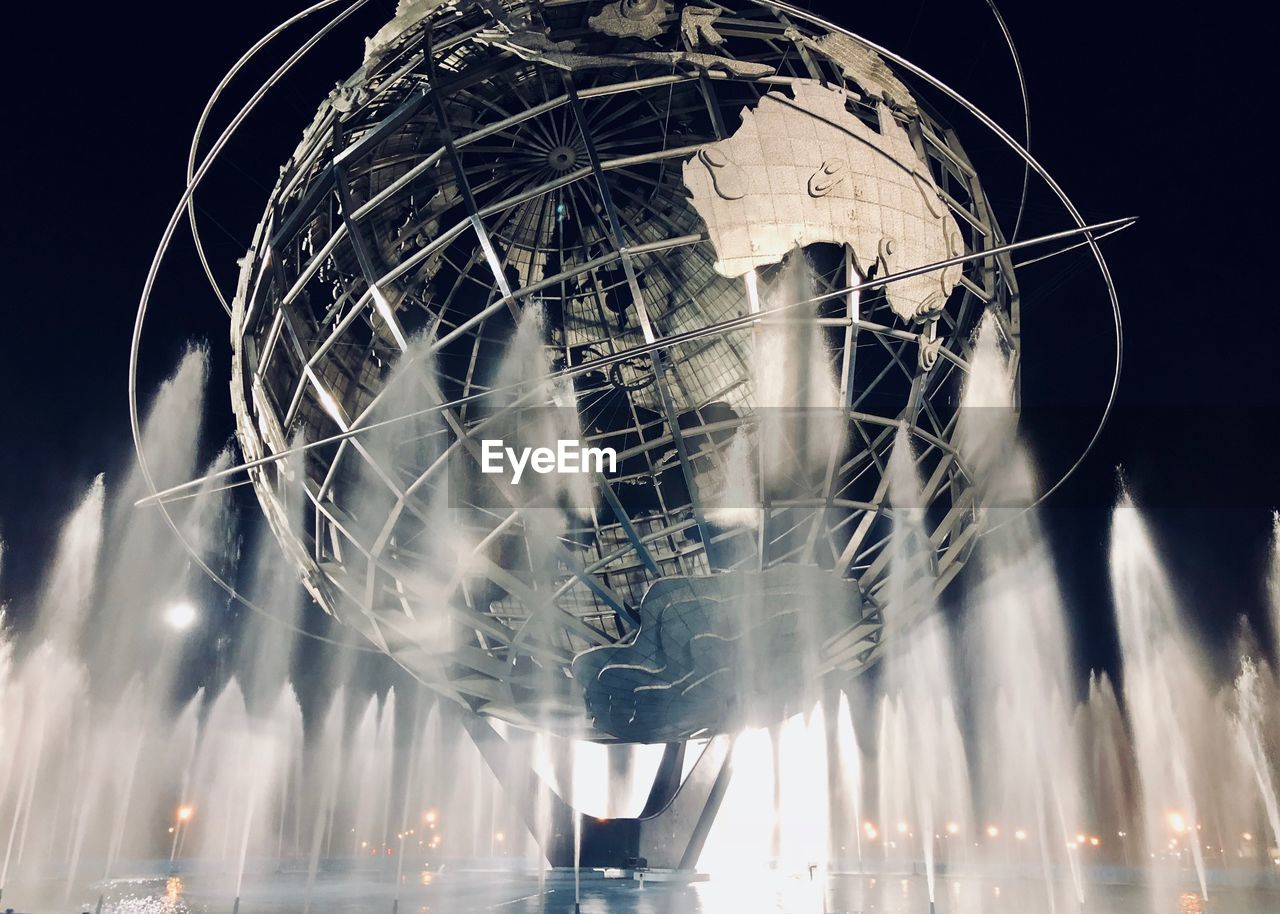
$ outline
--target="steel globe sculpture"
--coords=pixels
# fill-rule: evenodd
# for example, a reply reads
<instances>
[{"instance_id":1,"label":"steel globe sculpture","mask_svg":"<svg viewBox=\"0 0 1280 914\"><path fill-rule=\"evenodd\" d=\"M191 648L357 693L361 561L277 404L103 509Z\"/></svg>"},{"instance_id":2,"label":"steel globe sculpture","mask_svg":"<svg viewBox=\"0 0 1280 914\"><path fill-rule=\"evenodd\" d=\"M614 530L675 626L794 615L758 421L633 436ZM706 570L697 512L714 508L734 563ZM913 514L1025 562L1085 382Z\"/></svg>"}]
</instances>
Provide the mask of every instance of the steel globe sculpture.
<instances>
[{"instance_id":1,"label":"steel globe sculpture","mask_svg":"<svg viewBox=\"0 0 1280 914\"><path fill-rule=\"evenodd\" d=\"M886 465L898 429L907 429L919 467L932 561L924 587L939 592L963 566L977 534L972 489L952 442L964 369L979 319L993 314L1013 355L1018 349L1018 288L1003 244L977 176L953 132L871 48L810 15L743 0L704 5L653 0L498 4L404 0L392 21L368 41L363 66L326 99L282 172L242 267L234 306L232 391L240 443L249 461L321 441L301 454L252 470L256 491L272 527L322 608L361 632L421 681L472 710L520 725L548 725L598 740L673 742L779 713L824 675L856 673L883 651L888 515ZM483 439L530 442L568 438L617 452L616 467L573 480L512 482L480 472Z\"/></svg>"}]
</instances>

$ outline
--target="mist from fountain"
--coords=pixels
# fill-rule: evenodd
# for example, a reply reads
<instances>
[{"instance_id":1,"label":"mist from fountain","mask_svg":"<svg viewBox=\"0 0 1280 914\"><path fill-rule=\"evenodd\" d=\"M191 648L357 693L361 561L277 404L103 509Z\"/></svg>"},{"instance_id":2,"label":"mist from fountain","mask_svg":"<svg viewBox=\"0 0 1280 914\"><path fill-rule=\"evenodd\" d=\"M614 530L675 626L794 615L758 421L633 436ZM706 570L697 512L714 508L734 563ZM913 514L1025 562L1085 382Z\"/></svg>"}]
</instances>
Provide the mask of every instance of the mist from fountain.
<instances>
[{"instance_id":1,"label":"mist from fountain","mask_svg":"<svg viewBox=\"0 0 1280 914\"><path fill-rule=\"evenodd\" d=\"M145 490L135 470L113 495L102 476L94 480L65 524L34 607L22 614L24 631L0 631L0 740L19 751L0 753L0 892L40 905L91 904L103 880L135 871L222 872L228 896L239 898L249 869L264 860L282 868L301 856L314 886L336 855L382 862L410 843L415 867L434 855L491 853L495 823L505 853L523 854L522 830L496 797L500 789L465 736L455 711L443 715L436 701L420 693L402 713L395 693L373 691L385 671L369 678L350 650L311 651L300 668L298 636L290 630L302 615L297 582L268 539L251 572L250 589L276 618L249 615L232 641L219 630L228 623L215 618L181 633L165 623L166 610L178 603L203 603L208 616L219 612L159 515L132 507ZM196 473L199 435L190 424L202 414L208 353L196 347L157 394L144 427L144 446L162 485ZM226 493L210 485L171 507L182 531L211 563L238 555L236 527ZM327 700L308 725L291 677L298 672L333 676ZM206 687L183 693L188 659L205 650ZM395 818L410 823L393 838ZM226 466L225 452L208 469ZM421 746L410 760L405 746ZM449 845L439 836L447 822Z\"/></svg>"},{"instance_id":2,"label":"mist from fountain","mask_svg":"<svg viewBox=\"0 0 1280 914\"><path fill-rule=\"evenodd\" d=\"M904 427L898 428L887 470L893 524L887 593L883 595L886 608L886 639L900 646L886 657L880 731L880 817L882 822L909 822L906 845L918 850L924 864L929 903L937 902L937 875L941 842L949 842L947 857L958 864L964 857L962 834L970 835L973 821L968 762L961 731L952 666L951 643L944 620L936 612L929 564L932 551L924 525L921 482L910 440Z\"/></svg>"},{"instance_id":3,"label":"mist from fountain","mask_svg":"<svg viewBox=\"0 0 1280 914\"><path fill-rule=\"evenodd\" d=\"M918 522L921 480L905 433L896 437L887 472L893 520L890 572L883 591L873 595L886 609L889 650L872 687L857 690L858 702L878 705L875 728L858 732L844 692L832 736L840 743L836 758L859 759L858 743L872 747L874 763L866 775L857 764L840 763L838 798L854 823L871 807L880 821L863 821L854 851L863 870L863 841L883 844L875 872L908 872L921 863L929 902L941 903L940 873L1032 878L1046 910L1087 908L1091 874L1104 864L1152 883L1151 910L1162 911L1185 878L1176 868L1182 853L1202 898L1209 889L1204 845L1214 847L1222 880L1232 868L1270 862L1265 845L1248 827L1250 814L1269 808L1277 761L1275 714L1263 712L1280 694L1271 676L1248 661L1252 640L1241 638L1241 674L1237 681L1213 681L1199 663L1185 623L1166 612L1176 605L1155 553L1134 536L1135 509L1126 497L1117 507L1112 549L1113 583L1122 636L1125 700L1122 704L1106 672L1091 671L1083 699L1078 701L1065 606L1048 543L1029 504L1036 490L1033 466L1017 438L1009 375L996 321L987 318L975 343L961 421L960 449L981 496L988 532L978 549L976 579L966 589L958 639L922 582L931 551ZM781 795L792 778L809 785L813 778L780 760L794 755L800 737L785 727L739 736L734 758L735 780L703 859L712 871L741 871L755 859L781 863L780 840L767 851L744 830L749 821L780 821L761 797ZM1272 558L1271 593L1280 595L1280 534ZM1161 766L1198 772L1162 782ZM954 881L951 905L975 905ZM850 836L831 834L832 857ZM1222 723L1234 708L1234 739ZM1165 659L1162 665L1148 662L1153 649ZM1169 854L1169 841L1180 842L1179 854ZM1152 631L1152 614L1167 622Z\"/></svg>"},{"instance_id":4,"label":"mist from fountain","mask_svg":"<svg viewBox=\"0 0 1280 914\"><path fill-rule=\"evenodd\" d=\"M1266 684L1265 671L1261 671L1251 658L1245 657L1242 661L1242 669L1235 683L1237 713L1232 719L1237 749L1250 768L1263 804L1272 843L1280 847L1280 810L1275 781L1266 749L1266 712L1264 708Z\"/></svg>"},{"instance_id":5,"label":"mist from fountain","mask_svg":"<svg viewBox=\"0 0 1280 914\"><path fill-rule=\"evenodd\" d=\"M960 450L970 466L986 516L987 532L978 556L980 579L970 595L967 622L976 655L971 688L976 705L979 759L977 790L990 821L1024 823L1035 834L1049 910L1055 910L1054 884L1058 865L1067 868L1078 906L1085 902L1079 855L1081 840L1074 838L1083 816L1078 755L1072 724L1074 712L1073 653L1066 627L1066 613L1049 547L1029 507L1037 490L1031 463L1016 436L1011 374L1000 346L1000 324L988 314L979 330L966 387L959 429Z\"/></svg>"},{"instance_id":6,"label":"mist from fountain","mask_svg":"<svg viewBox=\"0 0 1280 914\"><path fill-rule=\"evenodd\" d=\"M1081 749L1081 781L1092 786L1085 794L1086 805L1083 821L1091 823L1098 835L1115 836L1120 853L1116 862L1129 868L1144 863L1146 853L1133 850L1130 831L1139 814L1135 802L1139 790L1132 764L1132 745L1118 697L1110 677L1104 672L1095 671L1090 674L1086 699L1077 707L1074 724L1077 742Z\"/></svg>"},{"instance_id":7,"label":"mist from fountain","mask_svg":"<svg viewBox=\"0 0 1280 914\"><path fill-rule=\"evenodd\" d=\"M960 443L989 516L970 585L956 615L944 613L932 588L918 459L904 432L888 454L891 565L883 588L870 595L886 612L889 652L874 676L809 696L802 712L737 737L733 779L703 856L703 868L738 879L751 867L803 882L848 867L873 876L921 871L928 902L950 911L979 909L965 878L1031 879L1046 910L1085 903L1102 863L1151 881L1153 911L1192 873L1201 897L1227 870L1271 865L1268 847L1280 841L1277 807L1277 681L1260 646L1243 636L1231 676L1217 676L1196 646L1147 526L1127 494L1115 509L1111 561L1123 664L1120 695L1105 672L1076 684L1058 575L1034 513L1023 513L1034 489L1034 470L1017 440L997 325L988 320L975 343ZM546 879L541 855L553 821L545 790L531 799L538 825L530 829L461 724L459 709L400 679L350 647L315 647L295 634L306 618L295 575L266 535L242 542L228 493L211 484L172 506L177 524L210 562L242 563L248 589L273 616L235 616L198 580L159 515L132 507L145 490L136 470L116 486L95 478L66 520L39 593L0 633L0 741L23 751L0 754L0 893L39 905L91 904L112 878L146 871L212 879L224 899L252 898L254 873L278 871L305 879L304 911L323 906L334 881L361 875L401 888L428 882L453 860L503 858ZM545 785L593 816L634 815L643 805L661 747L608 748L565 737L567 686L549 674L535 681L544 698L530 735L494 725L542 774ZM144 444L162 486L197 474L208 353L195 347L157 394L144 427ZM411 586L444 599L465 575L470 548L440 494L418 540L397 542L417 560ZM561 561L552 546L592 503L581 490L531 490L525 518L545 534L546 553L526 557L535 592L554 592ZM371 416L382 419L439 392L433 364L420 347L411 350ZM540 318L518 324L499 374L511 383L549 370ZM439 419L413 419L414 465L443 467ZM406 635L450 651L453 637L442 614L405 620ZM376 519L398 493L372 470L353 474ZM183 601L199 604L207 618L185 633L164 624L165 609ZM363 446L374 460L391 466L404 438L372 434ZM1280 630L1280 520L1270 580L1275 627ZM738 433L734 461L758 463L749 435ZM826 397L826 377L805 379L794 395ZM560 423L527 434L578 435ZM400 490L420 481L391 477Z\"/></svg>"},{"instance_id":8,"label":"mist from fountain","mask_svg":"<svg viewBox=\"0 0 1280 914\"><path fill-rule=\"evenodd\" d=\"M1196 777L1191 743L1198 727L1210 719L1202 711L1208 703L1204 663L1188 639L1178 603L1146 524L1126 491L1113 515L1111 545L1111 571L1124 668L1124 693L1134 736L1135 759L1143 796L1143 822L1149 854L1163 855L1165 823L1177 834L1167 844L1171 850L1183 842L1193 861L1202 898L1209 897L1202 844L1196 831L1201 819L1193 783Z\"/></svg>"},{"instance_id":9,"label":"mist from fountain","mask_svg":"<svg viewBox=\"0 0 1280 914\"><path fill-rule=\"evenodd\" d=\"M846 830L838 833L833 828L831 855L833 860L848 859L848 841L853 843L857 871L861 872L864 866L864 834L870 837L876 830L863 821L863 775L862 752L852 718L848 695L841 690L837 703L835 716L836 764L836 782L838 786L834 796L844 805L847 814L842 824L840 816L835 816L835 826L845 825Z\"/></svg>"}]
</instances>

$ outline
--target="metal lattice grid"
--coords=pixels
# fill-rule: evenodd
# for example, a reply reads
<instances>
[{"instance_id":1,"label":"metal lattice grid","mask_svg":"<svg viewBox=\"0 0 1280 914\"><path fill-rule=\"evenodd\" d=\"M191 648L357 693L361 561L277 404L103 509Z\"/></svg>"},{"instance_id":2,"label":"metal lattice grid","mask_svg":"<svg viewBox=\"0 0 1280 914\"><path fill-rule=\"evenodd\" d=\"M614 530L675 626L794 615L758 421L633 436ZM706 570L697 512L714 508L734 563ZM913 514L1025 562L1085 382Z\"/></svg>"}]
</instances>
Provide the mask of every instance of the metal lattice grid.
<instances>
[{"instance_id":1,"label":"metal lattice grid","mask_svg":"<svg viewBox=\"0 0 1280 914\"><path fill-rule=\"evenodd\" d=\"M249 460L444 402L441 418L416 418L306 452L305 460L253 471L256 488L276 532L302 567L308 588L324 608L366 634L418 678L473 709L526 724L535 691L565 721L581 717L581 700L562 671L580 650L625 639L635 630L636 608L655 579L788 563L816 564L860 585L863 613L827 641L829 669L859 670L879 654L888 524L884 470L897 426L909 422L925 487L937 592L960 571L976 535L971 489L952 441L972 333L985 310L997 314L1012 354L1018 346L1017 289L1006 254L973 259L935 322L919 325L896 316L883 291L825 301L819 315L852 447L811 490L765 504L760 529L717 529L699 505L700 484L715 483L736 428L757 421L750 327L712 334L592 371L590 362L747 314L746 283L715 272L716 253L680 175L680 165L707 144L726 138L764 94L814 82L843 90L851 113L873 124L880 101L812 44L827 32L819 21L799 22L746 1L719 5L717 57L767 68L759 77L638 58L624 65L566 67L524 57L485 39L496 25L536 21L552 38L588 49L619 43L591 29L592 3L511 4L497 21L485 5L442 6L397 35L323 105L284 170L244 264L233 315L233 395L241 444ZM529 307L543 308L553 363L572 370L585 440L616 444L624 459L592 515L561 531L554 544L555 591L548 600L533 561L537 524L500 493L479 505L440 507L449 462L474 450L473 432L495 412L483 402L519 317ZM922 105L892 108L962 232L965 253L990 250L1003 242L977 177L952 131ZM819 292L842 289L860 277L848 251L833 245L813 252ZM444 567L430 543L443 517L474 546L463 574ZM395 367L415 342L434 360L434 385ZM288 519L299 492L305 497L305 520ZM658 45L690 48L677 28ZM920 355L936 339L935 362Z\"/></svg>"}]
</instances>

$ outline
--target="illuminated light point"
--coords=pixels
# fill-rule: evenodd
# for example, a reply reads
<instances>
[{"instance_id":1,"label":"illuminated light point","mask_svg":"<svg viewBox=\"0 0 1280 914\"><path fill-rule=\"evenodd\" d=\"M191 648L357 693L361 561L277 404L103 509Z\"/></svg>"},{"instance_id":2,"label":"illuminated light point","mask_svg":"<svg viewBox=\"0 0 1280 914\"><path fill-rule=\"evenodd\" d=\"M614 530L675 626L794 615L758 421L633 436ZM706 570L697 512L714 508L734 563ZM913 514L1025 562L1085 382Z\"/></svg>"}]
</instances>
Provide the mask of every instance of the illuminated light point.
<instances>
[{"instance_id":1,"label":"illuminated light point","mask_svg":"<svg viewBox=\"0 0 1280 914\"><path fill-rule=\"evenodd\" d=\"M1089 842L1091 846L1096 847L1100 846L1100 838L1096 836L1089 837Z\"/></svg>"},{"instance_id":2,"label":"illuminated light point","mask_svg":"<svg viewBox=\"0 0 1280 914\"><path fill-rule=\"evenodd\" d=\"M1026 839L1027 835L1025 830L1020 829L1015 832L1015 840L1022 841Z\"/></svg>"},{"instance_id":3,"label":"illuminated light point","mask_svg":"<svg viewBox=\"0 0 1280 914\"><path fill-rule=\"evenodd\" d=\"M1075 844L1084 844L1086 840L1085 835L1081 833L1077 833L1075 837Z\"/></svg>"},{"instance_id":4,"label":"illuminated light point","mask_svg":"<svg viewBox=\"0 0 1280 914\"><path fill-rule=\"evenodd\" d=\"M1181 834L1185 832L1187 828L1185 819L1181 813L1175 812L1170 812L1167 817L1170 828L1176 833Z\"/></svg>"},{"instance_id":5,"label":"illuminated light point","mask_svg":"<svg viewBox=\"0 0 1280 914\"><path fill-rule=\"evenodd\" d=\"M428 810L423 812L423 820L425 824L432 825L437 821L437 814L435 810Z\"/></svg>"},{"instance_id":6,"label":"illuminated light point","mask_svg":"<svg viewBox=\"0 0 1280 914\"><path fill-rule=\"evenodd\" d=\"M505 836L503 832L497 832L495 835L495 840L499 843L505 842Z\"/></svg>"},{"instance_id":7,"label":"illuminated light point","mask_svg":"<svg viewBox=\"0 0 1280 914\"><path fill-rule=\"evenodd\" d=\"M993 825L989 825L986 830L986 834L990 837L995 838L999 836L999 831L998 827Z\"/></svg>"},{"instance_id":8,"label":"illuminated light point","mask_svg":"<svg viewBox=\"0 0 1280 914\"><path fill-rule=\"evenodd\" d=\"M959 830L959 825L954 822L949 822L946 827L946 830L949 835L956 835Z\"/></svg>"},{"instance_id":9,"label":"illuminated light point","mask_svg":"<svg viewBox=\"0 0 1280 914\"><path fill-rule=\"evenodd\" d=\"M1253 837L1251 833L1247 832L1242 834L1242 839L1247 842L1252 841Z\"/></svg>"},{"instance_id":10,"label":"illuminated light point","mask_svg":"<svg viewBox=\"0 0 1280 914\"><path fill-rule=\"evenodd\" d=\"M187 601L179 601L166 608L163 615L164 622L175 631L186 631L196 622L198 614L194 605Z\"/></svg>"},{"instance_id":11,"label":"illuminated light point","mask_svg":"<svg viewBox=\"0 0 1280 914\"><path fill-rule=\"evenodd\" d=\"M897 823L897 831L900 833L905 833L909 827L905 821L901 821Z\"/></svg>"},{"instance_id":12,"label":"illuminated light point","mask_svg":"<svg viewBox=\"0 0 1280 914\"><path fill-rule=\"evenodd\" d=\"M869 841L875 841L878 836L878 831L872 822L868 821L864 823L864 829L866 836Z\"/></svg>"},{"instance_id":13,"label":"illuminated light point","mask_svg":"<svg viewBox=\"0 0 1280 914\"><path fill-rule=\"evenodd\" d=\"M194 807L190 805L184 805L179 807L176 813L178 821L183 822L190 820L194 813Z\"/></svg>"}]
</instances>

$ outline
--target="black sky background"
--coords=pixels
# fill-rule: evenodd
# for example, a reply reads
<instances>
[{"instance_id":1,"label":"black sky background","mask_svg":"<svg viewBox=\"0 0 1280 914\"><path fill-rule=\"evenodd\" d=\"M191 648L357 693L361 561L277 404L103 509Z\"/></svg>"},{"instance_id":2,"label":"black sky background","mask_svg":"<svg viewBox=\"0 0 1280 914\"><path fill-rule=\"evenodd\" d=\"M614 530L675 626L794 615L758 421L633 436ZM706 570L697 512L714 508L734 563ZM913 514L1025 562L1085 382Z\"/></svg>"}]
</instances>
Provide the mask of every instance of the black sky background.
<instances>
[{"instance_id":1,"label":"black sky background","mask_svg":"<svg viewBox=\"0 0 1280 914\"><path fill-rule=\"evenodd\" d=\"M1031 148L1091 222L1132 214L1142 222L1103 244L1120 290L1127 342L1118 413L1090 460L1044 511L1067 590L1082 665L1113 667L1116 651L1106 587L1106 537L1118 466L1151 518L1194 619L1211 647L1226 648L1242 612L1263 627L1263 583L1272 511L1280 502L1276 340L1278 236L1272 138L1276 22L1261 20L1250 6L1222 2L1186 16L1170 5L1126 2L1001 2L1024 62L1031 100ZM131 466L125 369L140 289L161 232L182 190L188 143L204 101L223 73L255 39L302 4L226 0L216 4L29 4L9 11L3 318L0 331L0 536L7 544L3 586L20 612L64 516L97 472L118 480ZM1070 465L1104 402L1113 357L1111 321L1096 268L1084 251L1020 271L1023 300L1023 395L1029 436L1046 478ZM249 121L198 196L216 272L228 289L278 170L329 88L359 65L363 38L392 15L394 0L374 0L318 49ZM1022 113L1012 62L985 0L930 0L870 5L815 0L811 8L906 56L952 85L1021 138ZM191 339L208 342L213 364L205 442L211 455L233 433L226 388L229 352L224 315L206 285L184 233L163 268L144 338L140 388L153 390ZM973 119L935 95L928 96L957 129L1008 231L1023 178L1020 163ZM302 37L297 31L248 69L213 116L216 131ZM1065 213L1034 181L1023 237L1068 227Z\"/></svg>"}]
</instances>

